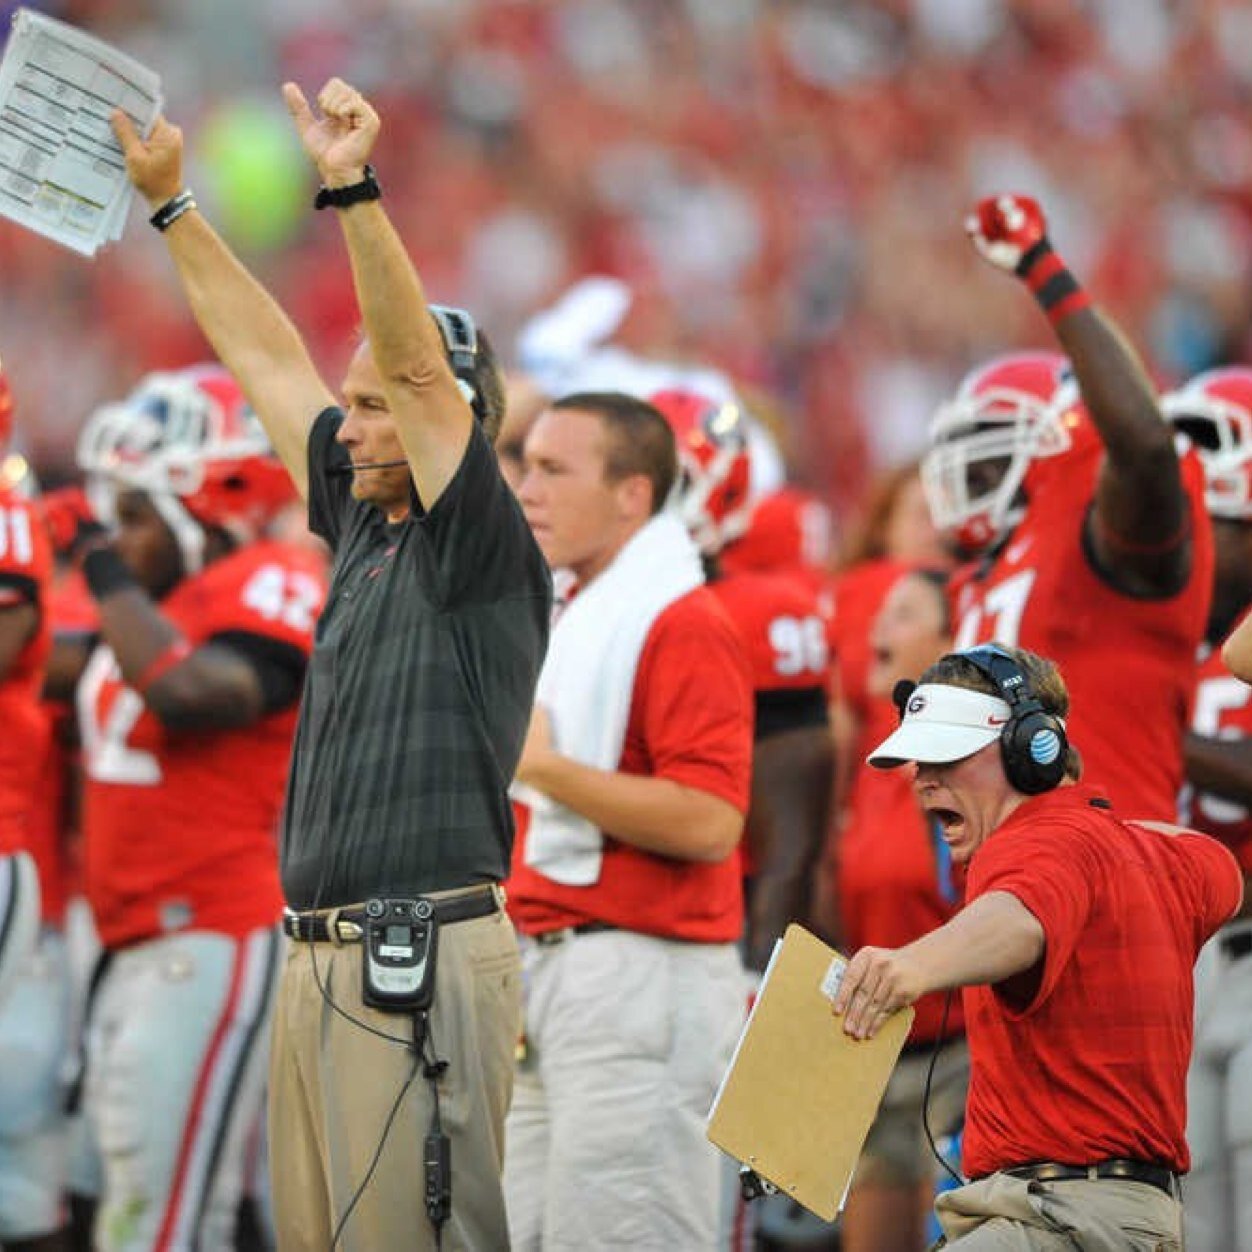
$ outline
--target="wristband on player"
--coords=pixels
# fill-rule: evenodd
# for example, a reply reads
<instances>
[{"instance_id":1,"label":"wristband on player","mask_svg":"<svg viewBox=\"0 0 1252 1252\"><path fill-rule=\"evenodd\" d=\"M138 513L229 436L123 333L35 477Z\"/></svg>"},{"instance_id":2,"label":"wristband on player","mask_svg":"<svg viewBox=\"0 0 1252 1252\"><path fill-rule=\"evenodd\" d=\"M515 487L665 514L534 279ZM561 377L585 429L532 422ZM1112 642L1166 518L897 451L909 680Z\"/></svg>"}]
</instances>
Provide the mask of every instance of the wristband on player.
<instances>
[{"instance_id":1,"label":"wristband on player","mask_svg":"<svg viewBox=\"0 0 1252 1252\"><path fill-rule=\"evenodd\" d=\"M1027 285L1051 323L1055 325L1069 314L1090 306L1091 298L1055 252L1045 235L1024 254L1015 271Z\"/></svg>"},{"instance_id":2,"label":"wristband on player","mask_svg":"<svg viewBox=\"0 0 1252 1252\"><path fill-rule=\"evenodd\" d=\"M176 638L151 661L134 682L128 685L141 696L145 696L154 683L188 657L194 651L188 641L180 636Z\"/></svg>"},{"instance_id":3,"label":"wristband on player","mask_svg":"<svg viewBox=\"0 0 1252 1252\"><path fill-rule=\"evenodd\" d=\"M358 203L381 199L382 191L372 167L367 164L364 168L363 179L353 184L332 188L323 185L317 192L314 202L314 208L320 210L327 207L346 208Z\"/></svg>"},{"instance_id":4,"label":"wristband on player","mask_svg":"<svg viewBox=\"0 0 1252 1252\"><path fill-rule=\"evenodd\" d=\"M150 224L160 232L164 232L175 221L187 212L198 207L191 189L183 189L159 207L149 218Z\"/></svg>"},{"instance_id":5,"label":"wristband on player","mask_svg":"<svg viewBox=\"0 0 1252 1252\"><path fill-rule=\"evenodd\" d=\"M97 601L117 591L134 587L138 585L130 569L113 548L100 547L88 551L82 562L82 571L89 590Z\"/></svg>"}]
</instances>

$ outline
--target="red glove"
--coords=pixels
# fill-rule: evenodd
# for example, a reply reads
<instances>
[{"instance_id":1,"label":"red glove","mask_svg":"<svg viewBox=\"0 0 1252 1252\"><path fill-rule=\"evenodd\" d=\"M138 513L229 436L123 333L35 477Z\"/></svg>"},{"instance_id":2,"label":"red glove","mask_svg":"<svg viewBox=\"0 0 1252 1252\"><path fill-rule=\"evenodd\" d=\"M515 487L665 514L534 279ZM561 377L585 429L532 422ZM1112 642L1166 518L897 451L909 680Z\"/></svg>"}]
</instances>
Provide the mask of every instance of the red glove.
<instances>
[{"instance_id":1,"label":"red glove","mask_svg":"<svg viewBox=\"0 0 1252 1252\"><path fill-rule=\"evenodd\" d=\"M66 557L74 555L84 543L102 534L105 530L97 519L84 492L79 487L69 486L44 493L39 499L39 509L50 536L53 548L58 556Z\"/></svg>"},{"instance_id":2,"label":"red glove","mask_svg":"<svg viewBox=\"0 0 1252 1252\"><path fill-rule=\"evenodd\" d=\"M1003 194L981 200L965 221L965 229L975 247L984 258L1001 269L1022 273L1021 265L1040 244L1047 248L1046 221L1038 203L1030 197L1012 194Z\"/></svg>"},{"instance_id":3,"label":"red glove","mask_svg":"<svg viewBox=\"0 0 1252 1252\"><path fill-rule=\"evenodd\" d=\"M965 221L965 229L978 252L991 263L1004 270L1014 272L1025 281L1053 325L1064 317L1090 304L1090 298L1054 251L1046 234L1046 220L1037 202L1028 196L1006 193L980 200Z\"/></svg>"}]
</instances>

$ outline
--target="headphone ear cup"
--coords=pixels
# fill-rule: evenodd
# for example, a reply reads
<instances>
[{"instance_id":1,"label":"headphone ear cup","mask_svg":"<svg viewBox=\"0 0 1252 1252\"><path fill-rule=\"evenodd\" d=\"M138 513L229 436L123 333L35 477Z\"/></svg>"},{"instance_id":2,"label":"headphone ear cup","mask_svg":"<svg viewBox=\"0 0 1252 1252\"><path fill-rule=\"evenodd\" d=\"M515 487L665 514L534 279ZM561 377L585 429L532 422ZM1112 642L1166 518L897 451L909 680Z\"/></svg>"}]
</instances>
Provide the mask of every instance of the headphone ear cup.
<instances>
[{"instance_id":1,"label":"headphone ear cup","mask_svg":"<svg viewBox=\"0 0 1252 1252\"><path fill-rule=\"evenodd\" d=\"M1056 717L1036 707L1015 716L1005 728L1001 741L1005 774L1012 786L1023 794L1036 795L1058 786L1064 777L1066 755L1068 744L1064 727Z\"/></svg>"}]
</instances>

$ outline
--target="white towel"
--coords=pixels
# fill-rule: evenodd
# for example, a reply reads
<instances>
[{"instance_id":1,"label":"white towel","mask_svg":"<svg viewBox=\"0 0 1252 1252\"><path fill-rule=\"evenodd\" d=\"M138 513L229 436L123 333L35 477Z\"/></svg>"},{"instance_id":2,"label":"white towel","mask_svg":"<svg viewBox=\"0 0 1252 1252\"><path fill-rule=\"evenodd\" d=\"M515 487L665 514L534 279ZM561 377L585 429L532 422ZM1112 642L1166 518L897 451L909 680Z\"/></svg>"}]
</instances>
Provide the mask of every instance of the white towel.
<instances>
[{"instance_id":1,"label":"white towel","mask_svg":"<svg viewBox=\"0 0 1252 1252\"><path fill-rule=\"evenodd\" d=\"M670 513L656 515L629 540L610 565L578 593L554 625L535 700L550 716L555 750L584 764L615 771L620 761L639 657L652 625L663 609L704 582L699 553L680 521ZM596 825L532 788L515 783L513 795L531 808L524 862L554 881L569 885L591 886L600 876L603 838Z\"/></svg>"}]
</instances>

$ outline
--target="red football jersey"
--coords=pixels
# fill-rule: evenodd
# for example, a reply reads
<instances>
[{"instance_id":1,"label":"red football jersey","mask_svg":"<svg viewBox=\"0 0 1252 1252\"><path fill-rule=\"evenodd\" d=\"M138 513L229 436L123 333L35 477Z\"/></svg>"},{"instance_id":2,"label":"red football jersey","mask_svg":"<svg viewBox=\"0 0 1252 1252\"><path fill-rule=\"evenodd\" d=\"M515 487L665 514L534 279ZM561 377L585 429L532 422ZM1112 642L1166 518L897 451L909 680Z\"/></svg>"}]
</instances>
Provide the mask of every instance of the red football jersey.
<instances>
[{"instance_id":1,"label":"red football jersey","mask_svg":"<svg viewBox=\"0 0 1252 1252\"><path fill-rule=\"evenodd\" d=\"M724 576L709 584L741 635L751 664L754 691L828 689L830 654L828 642L831 615L829 601L821 595L812 582L793 572L745 571Z\"/></svg>"},{"instance_id":2,"label":"red football jersey","mask_svg":"<svg viewBox=\"0 0 1252 1252\"><path fill-rule=\"evenodd\" d=\"M48 703L51 729L49 744L30 817L27 846L36 863L39 878L42 915L47 922L58 926L63 919L66 903L76 887L76 847L71 847L76 832L70 828L75 808L71 775L75 754L66 744L73 734L73 711L66 704ZM48 602L53 636L95 633L98 621L97 609L80 572L75 570L58 580L49 593Z\"/></svg>"},{"instance_id":3,"label":"red football jersey","mask_svg":"<svg viewBox=\"0 0 1252 1252\"><path fill-rule=\"evenodd\" d=\"M1232 675L1222 661L1219 649L1211 649L1201 663L1197 675L1191 727L1195 733L1209 738L1242 739L1252 736L1252 687ZM1185 824L1217 838L1232 850L1245 873L1252 874L1252 812L1237 802L1196 790L1189 785L1183 791L1181 819Z\"/></svg>"},{"instance_id":4,"label":"red football jersey","mask_svg":"<svg viewBox=\"0 0 1252 1252\"><path fill-rule=\"evenodd\" d=\"M39 697L52 636L47 600L52 568L52 552L47 534L33 504L12 490L0 490L0 609L33 602L39 613L39 626L24 645L0 685L0 797L0 856L27 847L29 818L43 770L50 737L50 717Z\"/></svg>"},{"instance_id":5,"label":"red football jersey","mask_svg":"<svg viewBox=\"0 0 1252 1252\"><path fill-rule=\"evenodd\" d=\"M1183 782L1182 738L1188 724L1197 650L1204 634L1211 593L1213 554L1211 527L1204 506L1202 471L1192 455L1183 459L1183 477L1191 505L1192 571L1186 586L1170 599L1137 599L1111 588L1093 569L1084 553L1083 525L1094 495L1099 449L1088 457L1063 457L1040 478L1025 517L993 560L964 568L953 582L957 649L992 641L1024 647L1058 663L1072 700L1067 732L1086 764L1084 776L1105 790L1123 815L1169 821L1176 817L1178 794Z\"/></svg>"},{"instance_id":6,"label":"red football jersey","mask_svg":"<svg viewBox=\"0 0 1252 1252\"><path fill-rule=\"evenodd\" d=\"M294 705L243 728L192 733L167 731L134 691L123 684L111 650L102 644L93 655L79 685L78 704L85 770L84 826L87 891L103 942L112 947L187 926L237 935L276 921L282 905L275 841L297 712ZM321 564L316 554L288 545L265 543L246 547L179 584L162 603L161 609L194 647L226 632L248 632L311 651L314 625L326 592Z\"/></svg>"}]
</instances>

